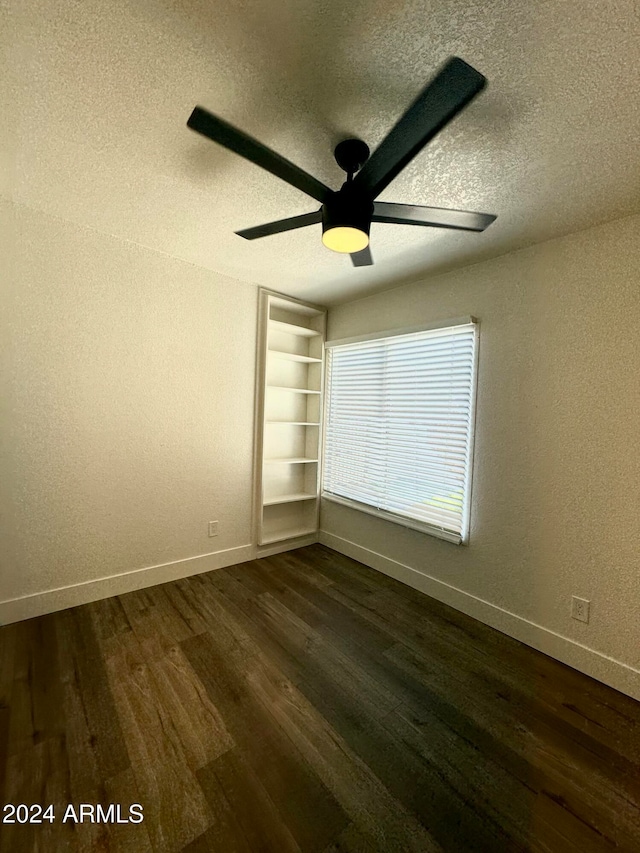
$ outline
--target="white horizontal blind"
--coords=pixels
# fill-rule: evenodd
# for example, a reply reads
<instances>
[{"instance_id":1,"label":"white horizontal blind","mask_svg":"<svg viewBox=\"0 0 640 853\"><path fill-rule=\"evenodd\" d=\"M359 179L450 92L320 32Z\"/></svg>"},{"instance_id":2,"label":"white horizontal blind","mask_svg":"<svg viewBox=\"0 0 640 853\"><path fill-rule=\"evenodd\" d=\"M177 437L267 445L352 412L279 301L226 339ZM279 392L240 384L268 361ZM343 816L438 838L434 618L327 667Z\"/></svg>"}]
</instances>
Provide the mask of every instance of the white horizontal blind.
<instances>
[{"instance_id":1,"label":"white horizontal blind","mask_svg":"<svg viewBox=\"0 0 640 853\"><path fill-rule=\"evenodd\" d=\"M441 534L452 541L465 541L467 533L475 379L477 325L472 323L328 347L323 484L324 495L361 505L414 527Z\"/></svg>"}]
</instances>

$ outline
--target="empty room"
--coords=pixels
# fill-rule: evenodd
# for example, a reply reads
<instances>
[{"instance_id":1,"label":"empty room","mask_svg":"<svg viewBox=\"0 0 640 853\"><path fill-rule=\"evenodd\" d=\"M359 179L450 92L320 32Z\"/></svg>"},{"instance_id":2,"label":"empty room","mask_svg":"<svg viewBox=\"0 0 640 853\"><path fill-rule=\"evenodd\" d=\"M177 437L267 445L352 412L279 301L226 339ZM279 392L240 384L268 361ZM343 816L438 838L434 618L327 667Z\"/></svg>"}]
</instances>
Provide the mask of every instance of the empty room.
<instances>
[{"instance_id":1,"label":"empty room","mask_svg":"<svg viewBox=\"0 0 640 853\"><path fill-rule=\"evenodd\" d=\"M0 853L526 853L640 852L640 159L640 10L635 0L600 3L328 0L1 0L0 19Z\"/></svg>"}]
</instances>

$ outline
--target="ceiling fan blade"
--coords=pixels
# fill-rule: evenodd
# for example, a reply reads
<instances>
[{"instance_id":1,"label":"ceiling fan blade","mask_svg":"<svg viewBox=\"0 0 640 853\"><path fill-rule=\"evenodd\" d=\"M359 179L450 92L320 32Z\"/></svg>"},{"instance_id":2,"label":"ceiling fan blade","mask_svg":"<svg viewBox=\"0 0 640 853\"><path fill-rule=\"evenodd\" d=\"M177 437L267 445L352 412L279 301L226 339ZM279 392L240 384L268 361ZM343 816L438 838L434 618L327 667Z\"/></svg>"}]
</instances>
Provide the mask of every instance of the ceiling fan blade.
<instances>
[{"instance_id":1,"label":"ceiling fan blade","mask_svg":"<svg viewBox=\"0 0 640 853\"><path fill-rule=\"evenodd\" d=\"M357 267L373 265L373 261L369 245L366 248L356 253L351 253L350 257L354 266Z\"/></svg>"},{"instance_id":2,"label":"ceiling fan blade","mask_svg":"<svg viewBox=\"0 0 640 853\"><path fill-rule=\"evenodd\" d=\"M372 198L376 198L422 148L482 90L487 82L485 77L461 59L454 57L448 61L395 125L353 180L353 185L364 191Z\"/></svg>"},{"instance_id":3,"label":"ceiling fan blade","mask_svg":"<svg viewBox=\"0 0 640 853\"><path fill-rule=\"evenodd\" d=\"M468 211L382 202L374 202L373 222L382 222L399 224L418 225L480 232L484 230L497 218L495 215Z\"/></svg>"},{"instance_id":4,"label":"ceiling fan blade","mask_svg":"<svg viewBox=\"0 0 640 853\"><path fill-rule=\"evenodd\" d=\"M234 233L248 240L252 240L274 234L288 231L314 224L322 222L322 215L320 210L315 212L288 218L249 228Z\"/></svg>"},{"instance_id":5,"label":"ceiling fan blade","mask_svg":"<svg viewBox=\"0 0 640 853\"><path fill-rule=\"evenodd\" d=\"M188 127L247 159L285 181L310 196L323 203L331 193L330 189L308 173L256 140L201 107L196 106L187 122Z\"/></svg>"}]
</instances>

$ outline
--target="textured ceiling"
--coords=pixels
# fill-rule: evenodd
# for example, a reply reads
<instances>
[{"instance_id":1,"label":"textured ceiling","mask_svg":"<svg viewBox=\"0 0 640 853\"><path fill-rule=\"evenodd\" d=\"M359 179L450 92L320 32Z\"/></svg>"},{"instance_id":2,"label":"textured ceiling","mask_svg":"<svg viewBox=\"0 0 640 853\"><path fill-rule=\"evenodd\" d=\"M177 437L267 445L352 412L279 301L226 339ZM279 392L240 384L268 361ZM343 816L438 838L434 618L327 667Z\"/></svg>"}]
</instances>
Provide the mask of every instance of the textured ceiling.
<instances>
[{"instance_id":1,"label":"textured ceiling","mask_svg":"<svg viewBox=\"0 0 640 853\"><path fill-rule=\"evenodd\" d=\"M640 5L637 0L573 3L563 0L438 0L350 0L129 0L0 0L0 153L1 195L55 216L132 241L236 278L330 305L436 271L453 268L640 210L640 167L637 148L640 135ZM319 225L249 243L234 235L234 230L317 209L317 203L262 170L188 130L184 123L197 102L230 121L337 189L343 178L331 155L335 143L349 134L359 136L374 148L440 65L451 55L459 55L488 77L489 87L406 168L381 196L381 200L478 210L498 214L498 220L482 235L374 223L370 240L376 266L354 270L348 258L323 249Z\"/></svg>"}]
</instances>

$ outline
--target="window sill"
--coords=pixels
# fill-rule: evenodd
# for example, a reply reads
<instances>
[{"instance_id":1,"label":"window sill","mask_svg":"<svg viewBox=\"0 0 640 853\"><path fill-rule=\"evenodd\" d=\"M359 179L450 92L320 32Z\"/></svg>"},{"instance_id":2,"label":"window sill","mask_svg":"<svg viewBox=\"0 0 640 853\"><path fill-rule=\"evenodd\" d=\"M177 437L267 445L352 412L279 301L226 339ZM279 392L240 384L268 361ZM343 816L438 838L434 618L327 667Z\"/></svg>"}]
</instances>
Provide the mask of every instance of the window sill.
<instances>
[{"instance_id":1,"label":"window sill","mask_svg":"<svg viewBox=\"0 0 640 853\"><path fill-rule=\"evenodd\" d=\"M459 534L417 521L390 513L356 501L322 491L321 497L328 501L346 506L351 508L406 528L418 531L451 543L457 545L467 544Z\"/></svg>"}]
</instances>

